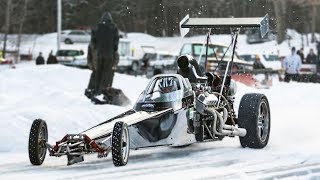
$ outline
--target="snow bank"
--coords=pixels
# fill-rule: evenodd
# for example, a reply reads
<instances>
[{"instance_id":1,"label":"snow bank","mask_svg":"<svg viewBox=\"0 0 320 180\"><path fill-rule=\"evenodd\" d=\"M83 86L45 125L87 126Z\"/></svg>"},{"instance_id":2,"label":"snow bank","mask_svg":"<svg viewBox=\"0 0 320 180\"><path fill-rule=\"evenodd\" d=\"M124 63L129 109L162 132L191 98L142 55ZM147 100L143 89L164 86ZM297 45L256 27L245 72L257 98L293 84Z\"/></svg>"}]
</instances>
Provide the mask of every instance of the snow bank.
<instances>
[{"instance_id":1,"label":"snow bank","mask_svg":"<svg viewBox=\"0 0 320 180\"><path fill-rule=\"evenodd\" d=\"M33 39L29 39L21 43L21 53L23 54L27 54L31 53L32 54L34 59L39 55L39 52L42 52L43 55L46 60L51 50L55 54L57 50L57 33L50 33L48 34L33 36L32 35ZM63 42L61 42L60 47L62 49L69 49L82 50L86 56L87 53L88 43L84 43L66 44Z\"/></svg>"}]
</instances>

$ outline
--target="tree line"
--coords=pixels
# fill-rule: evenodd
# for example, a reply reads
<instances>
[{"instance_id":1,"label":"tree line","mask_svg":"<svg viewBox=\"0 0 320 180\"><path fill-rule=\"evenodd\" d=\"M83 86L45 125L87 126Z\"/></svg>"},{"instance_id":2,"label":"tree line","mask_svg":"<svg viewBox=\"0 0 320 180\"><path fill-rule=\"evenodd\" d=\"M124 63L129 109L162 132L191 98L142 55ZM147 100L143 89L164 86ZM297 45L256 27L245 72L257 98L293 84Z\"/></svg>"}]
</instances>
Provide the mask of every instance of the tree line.
<instances>
[{"instance_id":1,"label":"tree line","mask_svg":"<svg viewBox=\"0 0 320 180\"><path fill-rule=\"evenodd\" d=\"M179 34L179 22L187 13L192 17L252 17L263 16L268 13L271 19L271 29L277 30L280 34L288 28L292 28L297 30L302 33L313 32L320 32L320 18L316 19L320 14L316 10L319 6L316 0L133 0L66 0L62 0L62 29L90 28L98 23L103 12L108 11L112 13L114 20L122 31L129 32L144 32L156 36L173 36ZM0 6L2 9L0 12L0 19L1 23L0 30L3 33L47 33L56 31L57 16L57 0L48 0L44 1L34 0L0 0Z\"/></svg>"}]
</instances>

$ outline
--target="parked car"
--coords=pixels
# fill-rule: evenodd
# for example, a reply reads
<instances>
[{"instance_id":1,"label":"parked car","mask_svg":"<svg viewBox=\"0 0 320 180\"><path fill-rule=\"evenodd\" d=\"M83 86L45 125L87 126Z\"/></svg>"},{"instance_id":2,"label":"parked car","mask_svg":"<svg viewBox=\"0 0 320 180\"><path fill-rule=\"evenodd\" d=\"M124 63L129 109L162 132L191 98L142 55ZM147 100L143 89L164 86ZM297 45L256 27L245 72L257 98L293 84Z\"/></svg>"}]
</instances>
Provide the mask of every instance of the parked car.
<instances>
[{"instance_id":1,"label":"parked car","mask_svg":"<svg viewBox=\"0 0 320 180\"><path fill-rule=\"evenodd\" d=\"M167 52L162 51L158 51L150 60L149 66L156 68L172 68L173 64L174 65L176 58L176 56Z\"/></svg>"},{"instance_id":2,"label":"parked car","mask_svg":"<svg viewBox=\"0 0 320 180\"><path fill-rule=\"evenodd\" d=\"M224 45L218 44L209 44L208 49L208 56L207 63L205 63L206 50L206 46L200 43L187 43L182 46L180 53L180 56L185 55L190 55L194 57L198 62L202 71L203 72L207 72L216 73L220 75L227 66L227 62L231 60L232 54L232 47L227 51L228 47ZM235 54L232 65L232 79L252 87L261 88L269 88L272 84L272 78L269 78L271 74L274 74L273 70L268 69L261 71L253 70L253 62L249 62L241 59L237 52L234 52ZM280 65L281 68L281 62Z\"/></svg>"},{"instance_id":3,"label":"parked car","mask_svg":"<svg viewBox=\"0 0 320 180\"><path fill-rule=\"evenodd\" d=\"M139 64L138 59L133 58L132 56L131 47L131 43L129 40L121 39L120 38L118 47L119 57L119 61L117 67L117 71L122 72L130 72L128 71L135 69L136 71L139 67Z\"/></svg>"},{"instance_id":4,"label":"parked car","mask_svg":"<svg viewBox=\"0 0 320 180\"><path fill-rule=\"evenodd\" d=\"M119 56L120 56L118 65L117 66L117 71L121 72L130 73L141 73L137 71L139 71L145 66L144 61L147 57L148 59L150 55L157 53L154 47L152 46L144 46L136 44L134 44L130 41L126 39L120 39L118 48Z\"/></svg>"},{"instance_id":5,"label":"parked car","mask_svg":"<svg viewBox=\"0 0 320 180\"><path fill-rule=\"evenodd\" d=\"M253 64L256 58L260 58L261 63L266 67L264 68L270 68L274 70L280 70L282 68L281 65L280 57L278 55L274 54L262 54L255 53L251 54L244 54L240 55L240 58L252 64Z\"/></svg>"},{"instance_id":6,"label":"parked car","mask_svg":"<svg viewBox=\"0 0 320 180\"><path fill-rule=\"evenodd\" d=\"M65 43L66 44L72 44L77 42L82 43L89 43L91 38L91 35L85 31L81 30L66 30L61 33L61 41Z\"/></svg>"},{"instance_id":7,"label":"parked car","mask_svg":"<svg viewBox=\"0 0 320 180\"><path fill-rule=\"evenodd\" d=\"M69 66L74 66L83 68L87 68L87 58L83 51L83 50L64 49L63 49L59 50L58 50L56 54L57 61L61 64Z\"/></svg>"},{"instance_id":8,"label":"parked car","mask_svg":"<svg viewBox=\"0 0 320 180\"><path fill-rule=\"evenodd\" d=\"M159 51L150 56L149 63L150 68L153 70L153 75L163 73L166 71L168 71L176 69L176 60L177 56L173 54L171 54L167 52L161 51Z\"/></svg>"},{"instance_id":9,"label":"parked car","mask_svg":"<svg viewBox=\"0 0 320 180\"><path fill-rule=\"evenodd\" d=\"M228 48L227 46L218 44L209 44L208 49L208 55L207 64L205 64L206 48L203 44L199 43L187 43L182 46L180 53L180 57L182 55L190 55L194 57L198 60L200 67L202 70L206 69L207 71L212 72L215 70L224 69L226 66L228 60L230 60L232 54L230 52L232 51L229 51L224 55ZM241 60L237 54L235 54L233 62L233 70L252 70L252 63L246 62L248 61ZM220 61L223 56L223 59L220 63Z\"/></svg>"}]
</instances>

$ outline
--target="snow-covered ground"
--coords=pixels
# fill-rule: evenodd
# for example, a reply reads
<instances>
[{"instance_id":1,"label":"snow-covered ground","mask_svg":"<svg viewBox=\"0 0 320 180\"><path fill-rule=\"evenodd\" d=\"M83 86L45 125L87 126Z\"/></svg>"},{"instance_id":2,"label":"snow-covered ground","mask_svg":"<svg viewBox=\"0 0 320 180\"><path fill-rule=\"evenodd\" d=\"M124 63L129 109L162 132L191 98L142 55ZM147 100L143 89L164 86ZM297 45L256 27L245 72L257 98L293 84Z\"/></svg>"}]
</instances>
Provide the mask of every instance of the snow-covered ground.
<instances>
[{"instance_id":1,"label":"snow-covered ground","mask_svg":"<svg viewBox=\"0 0 320 180\"><path fill-rule=\"evenodd\" d=\"M30 165L27 152L27 146L29 131L33 120L37 118L46 119L49 130L49 140L51 144L60 139L67 133L76 133L114 116L131 108L136 99L148 82L148 79L120 74L116 74L114 81L114 87L122 89L133 103L125 108L111 105L93 105L83 94L88 82L90 74L90 70L83 70L57 65L35 66L33 61L16 65L16 69L4 69L0 71L0 143L0 179L19 179L23 178L46 179L171 179L270 179L278 178L297 179L320 179L320 142L318 136L319 129L318 125L319 119L317 112L320 106L320 84L304 83L287 83L277 82L269 89L256 90L238 83L238 91L235 103L237 107L241 98L245 93L256 92L265 93L269 99L271 110L271 134L269 144L265 149L257 150L246 148L241 148L238 138L226 138L220 142L216 142L196 144L183 148L172 148L168 147L131 151L128 165L120 168L114 167L110 156L105 159L97 159L95 155L85 156L85 162L66 167L66 158L47 157L43 165L38 167ZM182 39L178 37L168 38L157 38L139 33L129 33L128 38L137 43L145 44L152 43L159 49L178 53L183 43L195 41L202 42L205 38L201 36ZM21 47L26 51L32 48L35 56L41 50L46 57L52 48L55 52L56 40L56 33L39 36L35 36L36 41L26 40ZM281 54L287 54L290 50L287 40L278 46L274 41L261 44L249 45L245 44L245 36L241 35L239 39L238 51L244 52L258 50L275 51L279 50ZM225 35L212 36L212 42L228 44L231 36ZM290 43L299 49L301 43L298 35L292 31L291 33L294 39ZM85 52L87 44L77 44L73 45L62 45L66 48L82 48ZM306 54L309 48L305 48Z\"/></svg>"},{"instance_id":2,"label":"snow-covered ground","mask_svg":"<svg viewBox=\"0 0 320 180\"><path fill-rule=\"evenodd\" d=\"M59 65L37 66L30 64L23 64L14 69L10 69L0 72L0 125L1 129L0 136L0 179L36 178L57 179L116 179L120 178L129 179L147 179L151 178L160 179L167 178L171 179L175 177L189 179L219 179L278 178L285 177L306 179L311 178L320 179L320 142L318 136L318 119L317 111L320 106L319 84L289 83L276 82L269 90L255 90L238 83L237 106L242 95L249 92L258 92L265 93L269 99L271 110L271 134L269 144L265 149L257 150L246 148L241 148L238 138L226 138L220 142L216 142L197 144L184 148L169 148L169 147L131 151L129 162L127 166L119 168L113 166L111 158L97 159L95 155L86 156L84 162L68 167L66 163L66 158L47 157L43 165L38 167L30 165L27 153L28 134L33 120L37 118L42 118L46 120L49 128L49 141L52 143L61 138L67 133L76 133L118 114L133 106L121 107L110 105L94 105L82 94L89 78L90 71L66 67ZM147 83L147 79L120 74L116 74L114 86L122 89L130 98L134 102Z\"/></svg>"}]
</instances>

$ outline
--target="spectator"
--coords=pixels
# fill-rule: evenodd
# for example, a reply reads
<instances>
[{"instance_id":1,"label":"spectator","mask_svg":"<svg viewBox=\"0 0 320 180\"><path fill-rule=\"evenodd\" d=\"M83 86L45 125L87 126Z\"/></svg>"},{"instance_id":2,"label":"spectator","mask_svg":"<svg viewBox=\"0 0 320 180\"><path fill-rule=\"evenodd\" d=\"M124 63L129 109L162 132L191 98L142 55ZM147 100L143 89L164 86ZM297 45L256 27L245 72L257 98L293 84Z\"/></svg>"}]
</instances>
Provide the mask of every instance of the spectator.
<instances>
[{"instance_id":1,"label":"spectator","mask_svg":"<svg viewBox=\"0 0 320 180\"><path fill-rule=\"evenodd\" d=\"M262 64L259 56L256 56L255 59L253 66L253 69L265 69L265 66Z\"/></svg>"},{"instance_id":2,"label":"spectator","mask_svg":"<svg viewBox=\"0 0 320 180\"><path fill-rule=\"evenodd\" d=\"M302 62L305 62L304 55L304 49L303 48L299 48L301 49L297 51L298 56L299 55Z\"/></svg>"},{"instance_id":3,"label":"spectator","mask_svg":"<svg viewBox=\"0 0 320 180\"><path fill-rule=\"evenodd\" d=\"M299 55L295 54L295 47L292 47L291 51L291 55L287 56L284 61L285 75L285 79L284 77L285 82L290 82L290 80L298 81L298 73L302 63Z\"/></svg>"},{"instance_id":4,"label":"spectator","mask_svg":"<svg viewBox=\"0 0 320 180\"><path fill-rule=\"evenodd\" d=\"M47 60L47 64L57 64L58 62L56 56L53 55L53 52L52 49Z\"/></svg>"},{"instance_id":5,"label":"spectator","mask_svg":"<svg viewBox=\"0 0 320 180\"><path fill-rule=\"evenodd\" d=\"M112 83L114 74L115 61L117 61L115 56L118 49L119 35L118 29L116 25L113 21L110 12L105 12L101 19L100 23L97 26L96 34L96 38L93 40L96 45L97 51L97 63L96 80L96 84L97 95L101 94L103 89L108 89L106 88L112 87Z\"/></svg>"},{"instance_id":6,"label":"spectator","mask_svg":"<svg viewBox=\"0 0 320 180\"><path fill-rule=\"evenodd\" d=\"M314 52L313 49L310 49L310 51L308 55L307 54L306 63L309 64L317 64L317 57Z\"/></svg>"},{"instance_id":7,"label":"spectator","mask_svg":"<svg viewBox=\"0 0 320 180\"><path fill-rule=\"evenodd\" d=\"M45 61L42 55L42 52L40 52L38 57L36 59L36 65L41 65L45 64Z\"/></svg>"}]
</instances>

